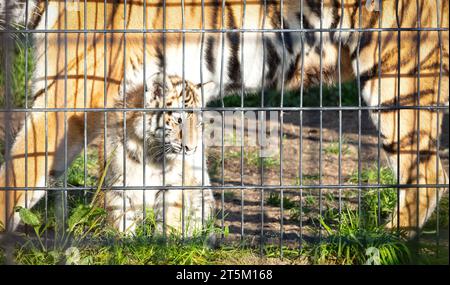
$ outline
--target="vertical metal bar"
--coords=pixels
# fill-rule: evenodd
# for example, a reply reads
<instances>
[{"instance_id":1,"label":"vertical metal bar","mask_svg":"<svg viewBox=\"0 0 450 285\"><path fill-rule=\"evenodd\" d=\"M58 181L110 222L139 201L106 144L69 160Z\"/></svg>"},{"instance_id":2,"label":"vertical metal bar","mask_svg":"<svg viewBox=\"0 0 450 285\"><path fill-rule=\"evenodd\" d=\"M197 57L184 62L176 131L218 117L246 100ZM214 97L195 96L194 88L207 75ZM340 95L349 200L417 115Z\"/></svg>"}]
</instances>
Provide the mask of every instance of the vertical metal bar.
<instances>
[{"instance_id":1,"label":"vertical metal bar","mask_svg":"<svg viewBox=\"0 0 450 285\"><path fill-rule=\"evenodd\" d=\"M84 0L84 9L83 13L84 15L83 19L84 33L84 44L83 48L84 60L84 70L83 75L84 73L83 92L84 107L86 110L87 104L87 66L87 61L86 57L87 49L87 26L86 28L87 22L86 18L87 12L87 0ZM83 135L84 153L83 152L84 162L83 167L84 173L84 182L83 184L85 189L87 185L87 179L88 175L87 170L87 164L88 160L87 153L87 112L85 111L83 112L84 118L84 125L83 123L84 129ZM87 203L87 190L84 191L84 203Z\"/></svg>"},{"instance_id":2,"label":"vertical metal bar","mask_svg":"<svg viewBox=\"0 0 450 285\"><path fill-rule=\"evenodd\" d=\"M201 107L204 108L205 106L204 86L203 70L204 62L204 58L203 53L204 55L205 27L205 0L201 0L201 27L202 31L201 35L200 58L200 73L201 95L201 103L202 101ZM206 167L205 162L205 143L204 136L205 128L203 122L201 126L202 138L202 180L201 184L202 188L201 187L202 201L202 229L205 229L205 198L204 194L205 178L204 172ZM204 113L203 110L200 114L202 123L204 120Z\"/></svg>"},{"instance_id":3,"label":"vertical metal bar","mask_svg":"<svg viewBox=\"0 0 450 285\"><path fill-rule=\"evenodd\" d=\"M25 67L24 65L25 73L24 87L25 103L25 122L24 126L25 136L25 145L24 162L25 182L24 180L25 187L24 192L25 190L25 200L24 207L27 208L29 207L28 202L28 174L27 176L28 170L28 118L29 114L28 97L28 80L29 82L28 73L28 48L29 44L28 23L28 18L29 4L27 0L25 3L25 26L24 24L25 32ZM28 233L28 229L29 231L28 225L25 225L25 233L29 234Z\"/></svg>"},{"instance_id":4,"label":"vertical metal bar","mask_svg":"<svg viewBox=\"0 0 450 285\"><path fill-rule=\"evenodd\" d=\"M162 33L163 39L163 56L164 60L163 69L163 108L167 108L166 103L166 87L165 89L166 83L166 51L167 39L166 35L167 23L167 13L166 0L163 0L163 35ZM163 227L163 239L166 240L166 201L166 190L162 190L163 207L162 205L163 211L163 215L162 219ZM167 185L166 184L166 172L165 174L166 166L166 155L165 148L163 148L163 152L162 181L163 186ZM163 136L165 139L166 133L166 125L167 124L163 123ZM163 117L165 117L166 111L163 111Z\"/></svg>"},{"instance_id":5,"label":"vertical metal bar","mask_svg":"<svg viewBox=\"0 0 450 285\"><path fill-rule=\"evenodd\" d=\"M123 231L126 232L126 222L127 216L126 209L126 198L127 176L126 169L127 165L126 160L127 154L126 156L127 148L127 124L126 119L127 113L126 109L127 109L126 77L126 48L127 40L126 42L127 19L127 0L124 0L123 6L123 14L124 12L123 18L124 23L123 44L124 49L123 50L123 105L125 109L122 114L123 116L123 165L122 173L123 175L123 184L124 190L122 191L123 209Z\"/></svg>"},{"instance_id":6,"label":"vertical metal bar","mask_svg":"<svg viewBox=\"0 0 450 285\"><path fill-rule=\"evenodd\" d=\"M4 81L4 100L5 98L4 106L5 110L4 125L4 133L5 137L4 141L5 153L4 161L5 177L5 186L9 186L12 178L11 175L14 175L13 171L9 174L8 167L12 164L10 152L13 140L12 133L12 127L11 123L12 119L10 110L14 108L12 98L11 82L12 80L10 71L12 68L12 64L11 60L13 51L13 36L14 36L11 25L9 25L11 18L10 5L5 5L5 17L6 29L5 33L0 34L0 40L4 41L2 48L2 66L6 72L3 73ZM10 201L8 196L16 193L14 189L4 189L5 193L5 206L2 210L5 217L9 216L8 208L14 205L9 205ZM10 219L6 220L4 226L6 230L9 230L14 223L14 214Z\"/></svg>"},{"instance_id":7,"label":"vertical metal bar","mask_svg":"<svg viewBox=\"0 0 450 285\"><path fill-rule=\"evenodd\" d=\"M359 30L358 34L357 55L356 63L357 67L357 80L358 102L358 187L361 186L361 176L362 170L361 155L361 116L362 114L361 109L362 105L361 96L362 98L361 92L360 69L360 49L361 37L361 33ZM362 17L362 0L359 0L358 23L358 27L361 31L362 25L361 26ZM362 211L361 202L361 188L359 187L358 190L358 217L361 218Z\"/></svg>"},{"instance_id":8,"label":"vertical metal bar","mask_svg":"<svg viewBox=\"0 0 450 285\"><path fill-rule=\"evenodd\" d=\"M323 0L321 0L320 3L320 49L320 84L319 89L320 95L319 93L320 99L320 133L319 138L320 144L319 149L320 147L319 154L319 184L322 185L323 179L322 180L323 172L323 159L322 161L323 151L323 35L322 31L323 25ZM323 212L322 189L319 187L319 214L322 218ZM321 242L322 236L322 224L320 224L319 231L319 239Z\"/></svg>"},{"instance_id":9,"label":"vertical metal bar","mask_svg":"<svg viewBox=\"0 0 450 285\"><path fill-rule=\"evenodd\" d=\"M147 147L146 140L147 132L146 134L147 116L146 118L147 112L143 111L143 142L142 140L143 147L143 155L142 159L143 163L143 180L142 182L144 186L142 196L142 209L143 213L142 218L143 216L142 223L144 236L147 233L145 225L147 215L146 210L146 181ZM147 76L146 75L146 65L147 31L146 33L147 25L147 1L145 0L143 3L143 64L143 86L147 86L146 81ZM147 98L147 91L144 87L143 102L143 108L146 108Z\"/></svg>"},{"instance_id":10,"label":"vertical metal bar","mask_svg":"<svg viewBox=\"0 0 450 285\"><path fill-rule=\"evenodd\" d=\"M84 80L83 84L84 108L87 109L87 35L88 37L87 30L87 0L84 0L83 22L84 28L84 51L83 49L84 57ZM88 158L87 153L87 145L88 147L87 138L87 113L88 112L84 111L84 142L83 140L84 146L84 184L85 190L87 185L87 180L88 176L87 169ZM84 202L87 203L87 190L84 191ZM94 37L95 39L95 34Z\"/></svg>"},{"instance_id":11,"label":"vertical metal bar","mask_svg":"<svg viewBox=\"0 0 450 285\"><path fill-rule=\"evenodd\" d=\"M222 0L221 21L221 56L220 79L220 91L221 105L223 109L225 107L224 102L224 92L223 73L224 65L225 31L226 27L225 18L225 14L226 0ZM222 121L221 136L221 167L222 165L221 174L222 186L224 186L224 138L225 118L225 114L223 110L221 112ZM221 195L221 208L222 206L221 214L221 218L222 236L224 231L224 202L225 204L224 197L225 192L223 188L222 190Z\"/></svg>"},{"instance_id":12,"label":"vertical metal bar","mask_svg":"<svg viewBox=\"0 0 450 285\"><path fill-rule=\"evenodd\" d=\"M241 151L240 164L241 168L240 169L241 182L240 180L241 186L245 185L243 179L244 175L244 112L242 109L241 114L240 134L241 146L240 153ZM241 31L241 71L240 69L241 76L241 108L244 108L245 83L244 66L244 43L245 37L243 31ZM244 188L241 188L241 241L245 240L244 239ZM245 29L246 3L247 5L246 0L243 0L243 6L241 28L242 30Z\"/></svg>"},{"instance_id":13,"label":"vertical metal bar","mask_svg":"<svg viewBox=\"0 0 450 285\"><path fill-rule=\"evenodd\" d=\"M66 111L68 107L68 95L67 97L68 89L68 44L68 36L67 15L68 17L67 8L67 0L64 0L64 110L65 108L64 115L64 169L67 170L68 168L68 143L67 132L68 128L67 121L67 113ZM62 212L63 216L62 223L62 233L64 233L67 214L67 193L68 195L67 189L68 185L67 184L67 171L64 171L64 187L62 199L63 199L63 207Z\"/></svg>"},{"instance_id":14,"label":"vertical metal bar","mask_svg":"<svg viewBox=\"0 0 450 285\"><path fill-rule=\"evenodd\" d=\"M103 53L104 75L103 73L104 79L104 87L103 94L104 98L103 99L104 107L105 111L107 107L107 87L108 89L107 80L107 35L108 37L107 30L107 4L106 0L104 0L103 19L104 17L103 30L103 34L104 38L103 45ZM106 171L106 165L108 160L107 149L107 145L106 140L108 139L107 134L108 116L106 110L103 117L104 121L103 132L104 139L103 148L103 171ZM106 211L107 194L103 197L103 204Z\"/></svg>"},{"instance_id":15,"label":"vertical metal bar","mask_svg":"<svg viewBox=\"0 0 450 285\"><path fill-rule=\"evenodd\" d=\"M443 63L443 59L442 34L440 30L438 32L439 58L439 73L438 84L437 107L437 123L436 121L437 136L435 137L440 138L439 132L441 127L439 119L440 117L440 100L441 86ZM439 194L440 188L436 188L436 222L436 256L439 257L440 237L440 215ZM440 141L438 138L436 141L436 153L437 157L436 162L436 173L439 173L440 161L439 153L440 147ZM437 28L441 28L440 9L440 0L436 0L437 25ZM439 178L437 178L435 183L438 184L440 183ZM450 112L450 105L449 107L449 114Z\"/></svg>"},{"instance_id":16,"label":"vertical metal bar","mask_svg":"<svg viewBox=\"0 0 450 285\"><path fill-rule=\"evenodd\" d=\"M341 3L341 13L339 26L338 43L338 82L339 104L339 143L338 166L338 181L339 187L338 200L339 206L338 204L339 221L341 221L342 207L342 108L342 76L341 67L342 61L341 63L342 47L342 34L341 34L343 22L344 12L344 5L345 4Z\"/></svg>"},{"instance_id":17,"label":"vertical metal bar","mask_svg":"<svg viewBox=\"0 0 450 285\"><path fill-rule=\"evenodd\" d=\"M28 24L28 20L29 4L27 0L25 3L25 32L26 30L25 37L25 81L24 85L25 97L25 122L24 126L25 134L25 161L24 165L25 177L25 208L28 208L28 174L27 176L28 170L28 125L27 121L29 113L28 110L29 106L28 105L28 79L29 81L28 74L28 47L29 43ZM28 227L26 227L26 231L28 231Z\"/></svg>"},{"instance_id":18,"label":"vertical metal bar","mask_svg":"<svg viewBox=\"0 0 450 285\"><path fill-rule=\"evenodd\" d=\"M283 258L283 250L284 212L284 206L283 175L283 125L284 117L283 119L284 111L283 113L284 99L285 63L286 52L286 48L284 34L284 15L283 11L284 7L284 0L281 0L280 7L280 25L283 30L281 33L282 47L283 47L282 52L282 65L281 90L281 94L280 105L281 109L279 113L280 123L280 152L279 156L280 160L280 179L279 177L280 189L280 257Z\"/></svg>"},{"instance_id":19,"label":"vertical metal bar","mask_svg":"<svg viewBox=\"0 0 450 285\"><path fill-rule=\"evenodd\" d=\"M401 29L399 13L399 0L396 0L396 21L398 29L397 44L397 76L397 101L396 105L397 109L397 142L398 140L397 147L397 184L401 184L400 177L400 113L401 115L400 108L400 94L401 88L400 84L401 72ZM400 187L397 186L397 234L400 235Z\"/></svg>"},{"instance_id":20,"label":"vertical metal bar","mask_svg":"<svg viewBox=\"0 0 450 285\"><path fill-rule=\"evenodd\" d=\"M417 20L417 29L418 27L417 36L417 79L417 106L420 107L420 74L421 68L420 64L421 60L421 55L420 51L421 45L420 46L421 40L421 11L420 7L419 0L416 0ZM417 179L416 183L419 184L420 166L420 110L417 110L417 139L416 162L416 175ZM415 189L417 195L416 206L416 230L417 236L416 234L415 238L418 243L420 241L419 232L419 222L420 212L419 214L420 208L419 209L420 201L420 187Z\"/></svg>"},{"instance_id":21,"label":"vertical metal bar","mask_svg":"<svg viewBox=\"0 0 450 285\"><path fill-rule=\"evenodd\" d=\"M44 98L44 106L47 110L48 106L48 34L44 32L44 58L45 62L44 73L44 87L45 91ZM48 188L48 112L44 113L45 137L45 147L44 168L45 166L44 175L44 186ZM44 200L45 209L44 218L44 222L47 226L48 222L48 190L46 190ZM48 26L48 0L45 0L45 6L44 27L47 32ZM46 248L48 245L48 231L45 231L45 242Z\"/></svg>"},{"instance_id":22,"label":"vertical metal bar","mask_svg":"<svg viewBox=\"0 0 450 285\"><path fill-rule=\"evenodd\" d=\"M380 165L381 157L381 117L381 113L379 109L381 105L381 52L382 54L381 37L382 22L383 12L383 4L381 0L379 3L379 26L380 30L378 33L378 89L377 96L378 94L377 106L378 110L377 115L377 127L378 131L377 136L377 183L379 186L381 183L381 163ZM381 225L381 191L386 191L379 188L377 190L377 199L378 201L377 206L378 210L377 219L377 225Z\"/></svg>"},{"instance_id":23,"label":"vertical metal bar","mask_svg":"<svg viewBox=\"0 0 450 285\"><path fill-rule=\"evenodd\" d=\"M184 110L185 108L185 31L184 33L185 25L185 5L184 0L181 0L181 4L182 28L183 32L182 33L182 111L182 127L183 133L186 134L185 130L186 126L185 122L186 114ZM186 228L185 205L186 207L185 197L185 193L184 188L181 189L182 193L182 237L184 241L186 233L185 232ZM185 183L185 135L183 135L182 138L182 187Z\"/></svg>"},{"instance_id":24,"label":"vertical metal bar","mask_svg":"<svg viewBox=\"0 0 450 285\"><path fill-rule=\"evenodd\" d=\"M265 34L263 31L261 34L262 39L263 49L262 77L261 86L262 86L261 91L261 108L264 108L265 84L265 77L266 55L266 47ZM260 203L261 207L261 219L260 242L260 256L263 256L264 252L264 189L265 188L261 187ZM266 129L262 127L266 125L264 123L265 117L264 112L259 112L260 128L259 133L260 131L260 154L262 150L262 145L261 143L265 130ZM260 186L263 186L264 182L264 168L263 159L264 158L260 157ZM262 29L265 30L265 25L267 14L267 0L263 0L264 7L263 12Z\"/></svg>"},{"instance_id":25,"label":"vertical metal bar","mask_svg":"<svg viewBox=\"0 0 450 285\"><path fill-rule=\"evenodd\" d=\"M299 179L300 189L299 193L300 197L300 210L299 225L300 229L299 236L299 252L301 252L303 248L303 196L303 155L302 157L303 151L303 111L304 110L300 109L299 115L300 127L299 142L300 146L299 157ZM301 34L301 71L300 94L300 108L304 108L303 107L303 102L304 80L304 63L305 45L304 40L305 42L305 34L304 30ZM303 31L304 28L303 21L303 16L304 0L300 0L300 27Z\"/></svg>"}]
</instances>

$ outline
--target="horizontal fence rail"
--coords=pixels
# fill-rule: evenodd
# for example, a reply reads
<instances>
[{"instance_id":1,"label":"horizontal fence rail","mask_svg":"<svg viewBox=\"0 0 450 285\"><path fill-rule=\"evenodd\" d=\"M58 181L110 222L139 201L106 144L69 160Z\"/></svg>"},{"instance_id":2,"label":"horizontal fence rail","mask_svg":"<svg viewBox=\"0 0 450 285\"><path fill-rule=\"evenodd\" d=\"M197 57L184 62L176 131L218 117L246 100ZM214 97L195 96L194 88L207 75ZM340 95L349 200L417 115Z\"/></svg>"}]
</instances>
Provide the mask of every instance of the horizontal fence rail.
<instances>
[{"instance_id":1,"label":"horizontal fence rail","mask_svg":"<svg viewBox=\"0 0 450 285\"><path fill-rule=\"evenodd\" d=\"M180 0L181 28L167 28L167 3L163 0L161 28L148 28L147 7L151 1L143 1L143 28L127 28L126 24L131 0L123 6L124 26L112 28L101 22L97 28L69 29L66 16L58 29L48 28L48 13L43 14L39 28L31 28L28 23L18 27L8 27L11 1L0 0L0 39L7 41L0 57L3 61L0 72L0 135L3 169L8 169L16 158L11 150L14 145L13 133L24 132L23 154L25 177L24 186L0 185L0 194L24 190L26 209L33 191L43 191L41 205L44 222L51 221L49 208L54 204L58 224L67 230L72 209L70 199L81 192L84 205L89 205L98 192L117 193L123 213L120 227L123 232L129 225L125 214L130 206L131 195L140 201L142 227L148 215L147 205L161 196L163 238L168 227L167 217L173 193L181 193L176 203L181 205L181 236L188 243L190 221L186 213L194 190L201 191L201 222L204 229L206 224L208 191L213 193L215 226L220 229L219 240L224 243L238 241L256 245L264 256L266 247L275 244L282 258L291 247L302 254L306 239L315 243L326 242L330 232L324 225L328 215L337 214L332 226L339 227L346 206L358 215L358 220L369 214L364 199L368 192L375 191L377 227L385 219L382 205L384 194L391 190L396 192L395 222L400 229L400 194L402 190L423 192L449 189L448 180L422 183L415 178L403 182L400 154L402 145L395 140L401 136L402 118L409 111L416 111L412 123L416 124L408 151L415 156L416 170L420 178L420 164L433 155L437 157L435 171L439 177L442 166L438 160L448 161L448 134L441 130L440 119L448 123L449 104L442 103L440 96L449 96L441 90L442 78L446 76L442 35L449 33L449 27L422 27L419 12L413 26L382 27L383 9L377 11L376 27L363 27L361 18L366 1L360 1L355 18L359 24L349 28L340 20L333 27L326 27L329 19L323 17L324 1L299 1L298 19L300 27L290 27L283 8L292 0L260 1L264 13L261 28L249 28L248 3L244 0L240 4L240 21L227 28L227 1L216 1L221 10L219 28L206 28L205 1L197 1L201 8L201 28L186 28L188 4ZM145 52L153 45L161 45L163 87L167 85L167 74L181 77L181 107L166 105L170 90L161 89L162 106L128 106L133 103L128 83L118 84L122 98L108 98L111 68L109 35L117 35L125 48L117 58L128 58L130 38L142 45L143 55L138 64L142 74L142 101L148 102L151 88L146 81L152 75L145 63L155 59ZM166 170L169 163L165 139L169 131L164 123L161 129L164 146L161 159L160 184L154 186L147 161L156 157L156 149L146 143L149 135L146 123L155 112L161 112L163 117L178 112L182 133L186 133L186 118L199 114L201 141L195 148L201 149L201 171L195 185L189 185L192 173L185 166L190 158L185 150L189 142L183 137L180 144L180 183L171 183ZM405 33L414 35L414 47L418 53L416 60L420 62L424 36L436 33L440 64L438 73L421 70L421 63L417 64L417 73L407 73L401 65ZM64 81L58 95L65 102L57 107L50 106L51 67L47 66L49 51L48 37L60 36L63 67L56 80ZM367 37L378 47L371 83L377 91L371 94L377 103L366 105L363 97L364 81L360 58L362 49L369 44ZM210 105L204 101L208 82L203 82L206 72L208 39L215 39L217 54L212 55L218 69L217 95ZM357 34L353 86L347 88L344 81L343 62L344 37L346 33ZM337 62L335 89L326 86L325 53L331 53L325 47L331 37L335 43ZM298 88L288 92L285 78L291 46L301 49L295 66L301 79ZM45 138L45 152L37 154L28 148L31 144L28 135L32 116L45 115L43 125L34 136ZM394 72L382 71L382 37L386 34L392 35L391 41L397 44ZM313 91L305 85L305 45L317 53L317 83ZM133 142L135 126L126 118L142 114L142 157L130 158L128 151ZM187 74L194 71L200 73L200 103L192 107L184 106L189 90ZM171 54L170 40L179 36L182 74L171 74L165 64ZM29 162L34 156L44 156L45 174L42 184L34 187L26 172L34 166ZM85 71L92 67L88 56L94 36L100 37L95 47L104 57L96 63L104 66L103 73L94 78ZM248 35L261 36L262 66L249 66L252 55L244 52L246 45L254 44ZM185 40L191 35L201 36L200 67L190 66L189 58L194 56ZM68 37L77 37L79 75L68 74L68 57L75 45L68 43ZM32 39L38 35L44 43L45 68L35 70L33 54L36 44ZM105 107L90 107L88 91L93 82L104 85L100 100ZM261 71L261 90L246 90L247 68ZM266 88L270 64L280 65L281 74L273 85L280 85L275 95ZM422 86L425 77L439 80L436 101L428 102L426 90ZM418 86L413 99L401 101L401 82L409 79ZM439 255L441 241L439 194L436 194L435 252ZM389 146L383 141L388 137L380 131L388 124L380 118L387 113L395 114L392 120L393 143ZM279 28L268 28L268 1L280 9ZM74 107L67 89L71 80L77 80L78 95L83 97L84 105ZM436 129L432 135L422 131L423 113L435 113ZM107 173L111 156L120 167L120 178L91 173L102 168ZM315 13L320 26L314 28L307 17L304 2L316 2ZM214 134L221 143L210 145L214 138L208 137L208 114L216 114ZM44 77L38 96L44 96L44 104L33 106L35 92L33 82ZM234 52L238 67L236 74L227 73L228 54ZM69 135L74 113L83 125L77 137ZM99 113L92 125L97 128L97 138L91 141L88 120ZM50 163L49 145L58 144L59 157ZM22 66L17 66L11 54L18 48L23 52ZM381 82L386 79L396 80L394 90L384 91ZM115 140L119 146L118 154L106 143L99 143L100 139ZM237 86L232 93L227 91L225 78L233 78ZM63 121L57 131L49 123L52 115ZM24 1L26 23L32 12L31 1ZM48 170L51 163L60 164L64 170L55 174ZM382 92L395 92L389 104L382 101ZM434 145L433 150L420 150L421 141ZM73 153L71 140L80 140L78 153ZM339 19L344 17L344 7L336 0ZM63 4L85 4L94 0L67 1ZM266 133L270 133L276 144L266 144ZM386 182L382 172L390 166L392 170ZM58 142L48 141L54 131L63 133L56 136ZM267 56L274 57L276 52L277 62L266 64ZM397 155L387 163L385 151ZM126 119L109 124L113 115ZM123 71L123 83L134 76ZM81 159L81 166L70 168L75 159ZM70 176L77 176L78 185L71 185ZM141 173L137 174L136 166L129 161L138 161ZM90 157L95 146L98 152L95 160ZM134 62L123 60L124 70ZM371 165L375 167L374 173L366 174ZM81 25L86 27L87 19L80 18ZM276 125L275 134L266 128ZM50 1L41 1L45 10ZM296 43L291 35L301 35ZM277 48L266 46L277 41ZM231 126L227 125L230 112L232 119ZM112 107L110 100L121 101ZM276 121L267 118L271 111ZM99 12L106 19L107 10ZM250 129L257 134L251 138ZM14 92L21 93L18 100ZM157 35L160 42L153 42Z\"/></svg>"}]
</instances>

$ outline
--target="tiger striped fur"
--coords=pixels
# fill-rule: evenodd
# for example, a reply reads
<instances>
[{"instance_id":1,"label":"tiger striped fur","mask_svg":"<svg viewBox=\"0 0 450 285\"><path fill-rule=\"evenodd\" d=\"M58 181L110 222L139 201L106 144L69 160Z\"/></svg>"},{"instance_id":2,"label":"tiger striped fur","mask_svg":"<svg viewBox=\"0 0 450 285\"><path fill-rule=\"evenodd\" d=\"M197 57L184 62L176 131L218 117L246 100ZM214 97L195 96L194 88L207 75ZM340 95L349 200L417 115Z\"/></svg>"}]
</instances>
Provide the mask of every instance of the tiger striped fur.
<instances>
[{"instance_id":1,"label":"tiger striped fur","mask_svg":"<svg viewBox=\"0 0 450 285\"><path fill-rule=\"evenodd\" d=\"M381 121L380 131L390 164L400 179L400 190L399 225L413 236L435 209L437 195L441 196L443 188L430 187L418 189L415 184L448 184L448 178L437 155L438 133L442 118L436 110L427 106L448 104L449 2L445 1L379 0L380 11L366 8L365 1L344 0L262 0L258 1L178 0L79 1L79 11L65 9L64 1L55 0L43 1L31 1L40 17L32 17L29 27L33 27L36 68L33 79L34 108L97 108L112 107L123 82L144 68L148 75L164 72L182 77L195 84L212 81L216 86L203 98L206 103L211 97L243 87L247 90L257 90L262 88L293 89L324 83L331 84L353 78L358 79L363 99L369 107L381 106L380 110L372 109L371 116L375 122ZM82 148L84 127L86 123L89 142L101 135L103 113L89 112L85 123L83 111L66 112L68 129L64 128L64 112L48 112L48 169L44 168L45 138L45 112L32 112L28 118L27 146L24 129L18 134L11 151L9 166L1 168L0 187L44 186L45 174L63 172L67 167L61 159L66 135L68 143L68 164ZM15 191L0 191L0 219L10 231L16 228L20 218L13 211L14 206L25 204L25 193L19 189ZM44 191L29 191L27 204L32 207L43 195ZM84 29L98 33L58 33L56 31ZM17 9L23 9L22 0L7 1ZM28 148L28 169L25 170L24 151ZM0 0L0 12L5 6L5 0ZM38 33L46 28L56 33ZM424 107L417 111L409 107L418 105ZM14 10L12 15L26 15ZM242 34L237 31L242 28L248 31ZM223 34L224 28L232 31ZM143 34L143 28L151 32ZM281 29L295 30L290 32Z\"/></svg>"}]
</instances>

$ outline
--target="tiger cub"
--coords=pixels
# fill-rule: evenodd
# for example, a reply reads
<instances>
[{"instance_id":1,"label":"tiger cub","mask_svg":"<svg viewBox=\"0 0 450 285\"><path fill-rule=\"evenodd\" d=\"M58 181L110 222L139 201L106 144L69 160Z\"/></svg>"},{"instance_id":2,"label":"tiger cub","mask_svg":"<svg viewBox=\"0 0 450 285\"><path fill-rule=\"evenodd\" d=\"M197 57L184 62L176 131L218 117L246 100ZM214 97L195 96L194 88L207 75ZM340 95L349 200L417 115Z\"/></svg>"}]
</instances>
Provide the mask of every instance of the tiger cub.
<instances>
[{"instance_id":1,"label":"tiger cub","mask_svg":"<svg viewBox=\"0 0 450 285\"><path fill-rule=\"evenodd\" d=\"M165 81L159 72L151 77L149 89L142 84L131 88L122 93L116 107L140 108L141 111L116 112L109 117L110 130L105 142L109 157L102 158L109 163L106 176L107 183L113 187L105 192L105 201L110 221L120 232L133 233L144 218L143 213L150 210L156 219L158 232L192 235L213 218L214 201L211 189L184 189L180 186L192 186L211 185L203 155L201 114L191 109L201 107L200 85L195 85L176 76L166 76ZM146 190L141 189L143 185L152 187ZM150 108L165 108L169 111L164 112L160 109ZM175 186L168 190L163 186ZM144 106L150 110L142 112ZM184 106L188 111L181 111ZM125 185L127 190L121 190ZM134 186L138 188L129 190Z\"/></svg>"}]
</instances>

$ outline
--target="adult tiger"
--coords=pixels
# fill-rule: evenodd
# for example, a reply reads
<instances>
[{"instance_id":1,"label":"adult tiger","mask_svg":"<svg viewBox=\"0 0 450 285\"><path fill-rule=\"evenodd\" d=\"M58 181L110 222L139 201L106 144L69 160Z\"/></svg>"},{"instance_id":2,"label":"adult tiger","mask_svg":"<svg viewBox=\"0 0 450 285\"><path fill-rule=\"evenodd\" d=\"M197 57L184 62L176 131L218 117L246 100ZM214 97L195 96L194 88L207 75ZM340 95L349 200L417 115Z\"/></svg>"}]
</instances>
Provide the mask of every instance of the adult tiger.
<instances>
[{"instance_id":1,"label":"adult tiger","mask_svg":"<svg viewBox=\"0 0 450 285\"><path fill-rule=\"evenodd\" d=\"M122 81L144 67L147 75L163 72L183 77L193 83L212 81L216 83L215 91L205 94L205 102L212 96L241 87L248 89L273 88L297 88L322 82L331 83L357 76L360 80L362 96L369 106L382 106L379 111L373 111L371 115L376 122L380 116L383 145L393 169L398 172L402 185L448 183L447 177L437 155L436 144L441 118L434 109L426 106L448 103L448 14L449 6L448 1L385 0L380 2L380 11L369 11L361 1L324 0L244 1L238 0L218 1L214 0L118 1L86 0L74 1L49 0L45 1L28 1L37 6L38 17L24 17L33 20L36 64L33 81L34 108L98 108L111 107ZM81 109L68 112L32 112L27 119L27 135L24 129L18 134L11 151L11 160L8 167L3 166L0 175L0 187L44 186L45 174L62 172L83 146L84 124L86 119L88 141L101 134L103 114L89 111L85 117ZM436 206L436 187L422 189L402 187L400 191L399 225L415 234L414 228L422 226ZM1 191L0 220L12 231L20 221L13 211L14 206L25 204L25 191ZM11 15L25 15L23 1L16 0L7 2L12 9ZM27 196L30 207L43 196L44 191L29 191ZM27 167L25 171L24 149L28 151ZM418 111L407 106L418 105L425 106ZM298 30L294 32L276 32L288 28ZM45 170L45 156L48 152L48 168ZM1 0L0 7L5 10L5 0ZM248 29L242 35L237 30L242 28ZM68 160L62 159L66 147ZM46 120L49 127L44 137ZM67 9L67 4L76 5L71 9ZM392 107L402 106L400 112ZM222 33L225 28L233 32ZM387 29L379 33L377 28ZM405 29L399 33L398 26ZM338 50L342 49L340 61ZM185 34L176 29L185 29ZM46 28L50 31L38 33Z\"/></svg>"}]
</instances>

